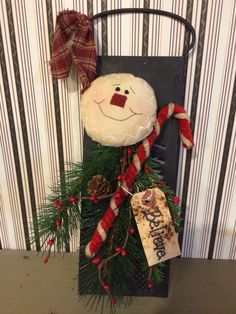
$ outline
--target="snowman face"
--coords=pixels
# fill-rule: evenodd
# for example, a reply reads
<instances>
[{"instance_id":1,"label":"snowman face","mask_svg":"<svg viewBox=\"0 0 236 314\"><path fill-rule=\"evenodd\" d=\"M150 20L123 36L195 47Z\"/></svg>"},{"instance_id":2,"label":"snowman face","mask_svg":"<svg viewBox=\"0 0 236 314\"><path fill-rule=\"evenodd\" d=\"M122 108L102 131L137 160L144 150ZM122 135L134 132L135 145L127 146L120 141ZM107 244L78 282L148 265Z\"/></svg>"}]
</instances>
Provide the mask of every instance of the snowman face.
<instances>
[{"instance_id":1,"label":"snowman face","mask_svg":"<svg viewBox=\"0 0 236 314\"><path fill-rule=\"evenodd\" d=\"M112 74L100 77L93 81L89 89L82 95L81 102L81 108L82 118L87 134L95 141L106 146L125 146L134 144L142 140L151 132L156 119L157 104L154 92L151 86L144 79L129 74L122 73L118 74Z\"/></svg>"}]
</instances>

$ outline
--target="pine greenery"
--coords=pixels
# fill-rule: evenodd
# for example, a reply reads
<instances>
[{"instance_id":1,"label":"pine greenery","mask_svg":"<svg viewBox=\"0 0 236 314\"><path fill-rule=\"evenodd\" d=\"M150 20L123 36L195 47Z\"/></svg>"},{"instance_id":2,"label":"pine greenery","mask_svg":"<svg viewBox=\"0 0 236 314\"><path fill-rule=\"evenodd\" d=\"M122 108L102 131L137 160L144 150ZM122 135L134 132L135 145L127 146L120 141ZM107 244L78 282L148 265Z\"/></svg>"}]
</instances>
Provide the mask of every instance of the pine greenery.
<instances>
[{"instance_id":1,"label":"pine greenery","mask_svg":"<svg viewBox=\"0 0 236 314\"><path fill-rule=\"evenodd\" d=\"M126 256L118 254L104 265L100 270L101 280L109 285L109 291L112 298L107 298L106 292L100 282L98 264L93 264L84 254L85 246L90 240L98 222L102 218L111 198L103 198L97 203L90 199L86 188L90 179L96 175L103 175L110 183L114 192L117 185L117 176L122 172L122 164L119 160L124 157L124 148L98 146L86 153L86 157L83 163L70 164L70 170L65 172L64 176L52 190L52 194L40 208L38 219L36 226L38 237L41 241L42 246L46 244L48 240L53 239L53 243L57 252L63 251L69 241L71 235L79 228L81 229L80 254L79 277L79 292L86 305L93 307L99 306L103 307L108 306L111 312L118 306L129 303L129 296L135 288L149 291L148 282L152 283L154 288L163 280L165 263L160 263L150 271L146 259L136 225L130 206L130 197L129 195L119 208L119 214L98 254L101 261L116 253L116 247L122 248L127 237L125 248ZM180 223L179 213L180 209L173 200L174 194L172 190L161 181L159 177L160 173L157 165L150 156L146 161L133 186L131 192L134 193L158 186L165 194L177 233L179 231ZM132 146L133 154L128 154L126 159L128 164L132 161L132 157L136 150L136 146ZM55 199L63 207L58 211ZM71 197L77 197L79 202L71 202ZM61 227L56 224L57 219L61 220ZM129 233L130 227L134 230L134 234ZM148 167L149 171L145 171Z\"/></svg>"}]
</instances>

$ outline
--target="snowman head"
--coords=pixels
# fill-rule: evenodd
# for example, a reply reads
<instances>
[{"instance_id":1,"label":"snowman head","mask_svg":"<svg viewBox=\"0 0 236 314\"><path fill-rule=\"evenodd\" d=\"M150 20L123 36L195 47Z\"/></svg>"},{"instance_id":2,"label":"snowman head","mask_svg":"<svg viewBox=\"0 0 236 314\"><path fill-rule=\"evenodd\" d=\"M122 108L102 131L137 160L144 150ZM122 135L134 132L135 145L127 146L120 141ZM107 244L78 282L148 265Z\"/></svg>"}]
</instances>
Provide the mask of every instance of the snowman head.
<instances>
[{"instance_id":1,"label":"snowman head","mask_svg":"<svg viewBox=\"0 0 236 314\"><path fill-rule=\"evenodd\" d=\"M90 87L83 93L81 100L81 106L82 120L87 134L95 141L103 145L117 147L131 145L140 141L150 134L156 119L157 101L152 87L143 79L126 73L119 73L102 76L93 81Z\"/></svg>"}]
</instances>

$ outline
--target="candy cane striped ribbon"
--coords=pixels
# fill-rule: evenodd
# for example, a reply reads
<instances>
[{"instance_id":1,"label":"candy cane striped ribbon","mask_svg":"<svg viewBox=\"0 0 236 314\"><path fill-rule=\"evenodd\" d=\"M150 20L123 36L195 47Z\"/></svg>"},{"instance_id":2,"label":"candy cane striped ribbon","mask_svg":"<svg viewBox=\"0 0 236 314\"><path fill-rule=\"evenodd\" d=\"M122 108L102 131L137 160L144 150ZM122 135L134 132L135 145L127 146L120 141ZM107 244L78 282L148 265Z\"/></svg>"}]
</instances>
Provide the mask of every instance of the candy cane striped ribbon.
<instances>
[{"instance_id":1,"label":"candy cane striped ribbon","mask_svg":"<svg viewBox=\"0 0 236 314\"><path fill-rule=\"evenodd\" d=\"M138 148L136 153L133 157L132 161L125 171L125 177L122 183L122 188L118 185L115 195L111 197L110 203L103 217L99 222L90 242L87 245L85 249L85 253L88 258L93 257L98 251L100 247L105 240L108 232L119 212L118 206L124 201L127 194L129 190L136 178L141 169L144 162L149 155L152 147L157 137L159 136L161 128L167 119L173 116L178 120L178 127L181 140L184 147L189 148L193 146L193 140L188 117L185 111L182 106L175 104L171 103L161 109L157 116L156 124L153 129L149 136L145 139L143 141Z\"/></svg>"}]
</instances>

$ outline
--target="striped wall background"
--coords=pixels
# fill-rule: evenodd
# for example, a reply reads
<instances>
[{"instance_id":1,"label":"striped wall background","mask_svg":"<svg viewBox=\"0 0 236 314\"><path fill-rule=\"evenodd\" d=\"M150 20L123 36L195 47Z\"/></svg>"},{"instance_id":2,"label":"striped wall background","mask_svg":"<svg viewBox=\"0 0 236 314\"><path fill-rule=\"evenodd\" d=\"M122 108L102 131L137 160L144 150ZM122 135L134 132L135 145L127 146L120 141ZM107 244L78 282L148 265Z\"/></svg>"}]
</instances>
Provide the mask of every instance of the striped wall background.
<instances>
[{"instance_id":1,"label":"striped wall background","mask_svg":"<svg viewBox=\"0 0 236 314\"><path fill-rule=\"evenodd\" d=\"M52 38L57 13L65 8L74 9L90 16L104 10L125 7L143 7L160 9L176 13L188 19L196 29L197 41L194 50L190 53L186 70L186 84L185 107L191 117L196 145L192 151L186 152L181 149L180 156L177 192L182 199L182 206L185 223L182 239L182 257L218 259L236 259L236 125L235 112L236 108L235 81L236 63L235 40L236 16L236 4L234 0L122 0L53 0L0 0L0 58L1 62L0 81L0 249L39 249L40 243L30 245L28 238L31 233L29 222L37 219L37 207L49 190L48 186L56 182L58 174L64 170L65 161L82 161L82 149L83 131L80 120L79 105L79 83L77 74L73 69L69 78L63 81L51 80L47 62L50 58ZM98 53L105 55L159 56L180 56L189 39L182 26L168 18L137 15L112 16L95 24L95 37ZM78 245L78 235L76 233L66 251L75 251Z\"/></svg>"}]
</instances>

